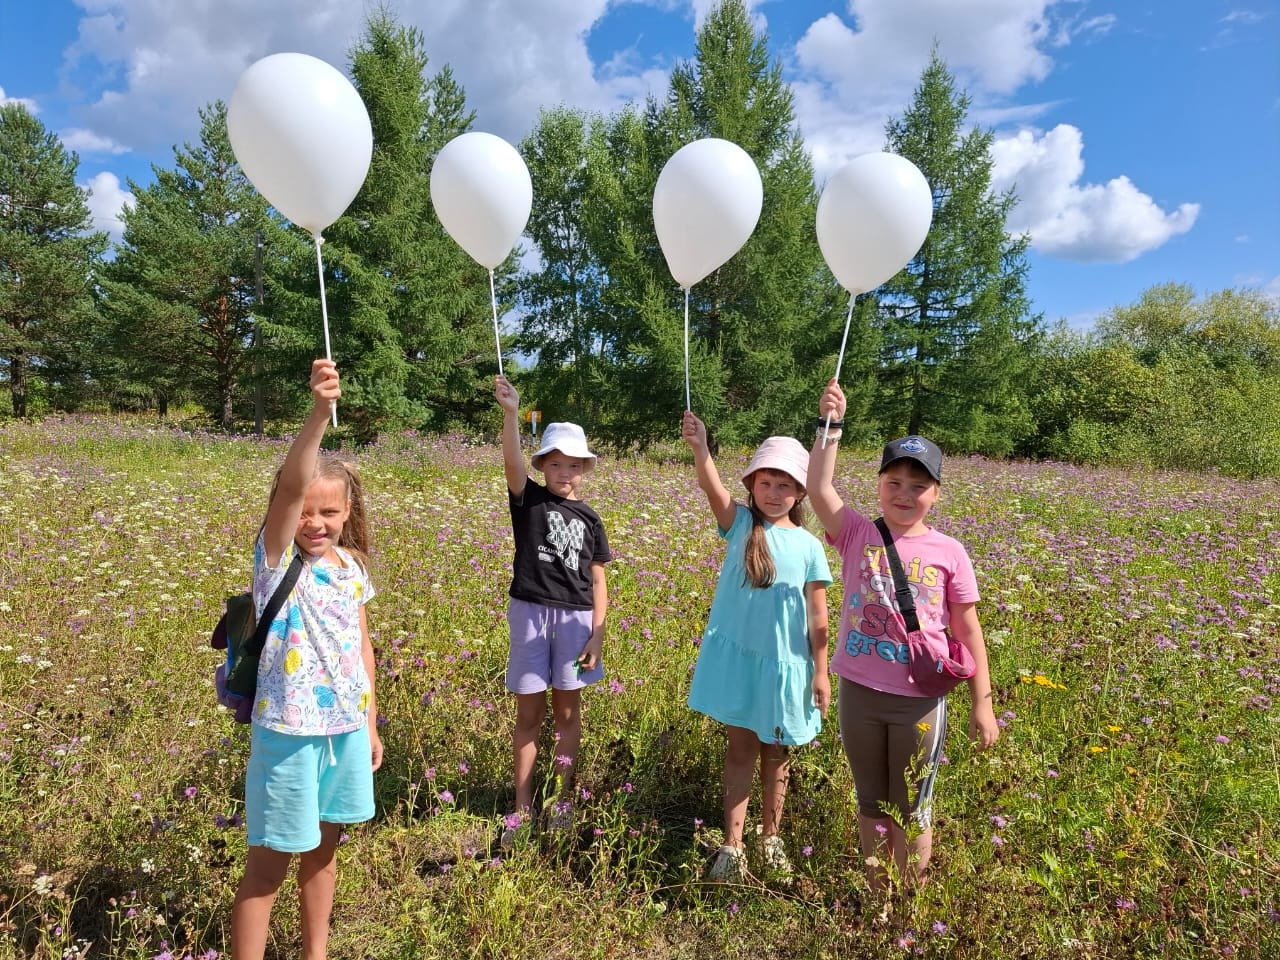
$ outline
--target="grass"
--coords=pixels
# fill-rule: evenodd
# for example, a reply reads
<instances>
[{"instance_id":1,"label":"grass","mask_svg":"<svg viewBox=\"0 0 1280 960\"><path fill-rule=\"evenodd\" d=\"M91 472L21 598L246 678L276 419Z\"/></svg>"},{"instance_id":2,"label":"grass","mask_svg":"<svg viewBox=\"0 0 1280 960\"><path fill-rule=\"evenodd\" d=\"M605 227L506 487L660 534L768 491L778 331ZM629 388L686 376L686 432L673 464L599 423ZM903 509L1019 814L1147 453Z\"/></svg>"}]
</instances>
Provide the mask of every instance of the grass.
<instances>
[{"instance_id":1,"label":"grass","mask_svg":"<svg viewBox=\"0 0 1280 960\"><path fill-rule=\"evenodd\" d=\"M605 519L614 549L606 681L586 695L576 833L556 841L532 832L506 857L492 849L497 815L508 808L510 700L502 689L510 538L498 450L452 437L397 436L358 453L373 514L375 599L371 605L387 761L377 776L378 818L351 830L341 849L332 955L354 957L980 957L984 958L1280 956L1279 643L1280 484L1209 476L951 459L936 524L967 543L977 568L1003 738L992 752L976 754L964 739L967 694L957 692L937 802L937 851L930 885L881 925L867 902L854 840L849 773L831 719L817 742L797 751L784 829L798 876L721 888L700 879L718 837L722 732L683 703L719 565L719 541L684 454L604 460L583 491ZM242 779L248 737L214 703L207 638L224 596L248 586L252 538L284 443L189 433L141 421L74 418L0 425L0 958L211 958L225 955L229 906L243 858ZM836 484L857 508L872 511L874 457L842 451ZM297 911L289 888L276 907L270 956L297 955ZM747 452L722 455L721 472L735 477Z\"/></svg>"}]
</instances>

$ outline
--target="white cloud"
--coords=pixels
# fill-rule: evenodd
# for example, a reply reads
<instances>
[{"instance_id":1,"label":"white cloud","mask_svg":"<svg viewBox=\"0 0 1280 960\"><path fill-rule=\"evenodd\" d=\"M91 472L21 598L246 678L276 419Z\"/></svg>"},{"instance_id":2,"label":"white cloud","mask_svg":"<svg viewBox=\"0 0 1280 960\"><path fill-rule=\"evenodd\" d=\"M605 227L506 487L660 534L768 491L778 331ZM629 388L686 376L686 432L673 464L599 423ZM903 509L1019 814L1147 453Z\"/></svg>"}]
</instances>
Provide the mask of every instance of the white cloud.
<instances>
[{"instance_id":1,"label":"white cloud","mask_svg":"<svg viewBox=\"0 0 1280 960\"><path fill-rule=\"evenodd\" d=\"M349 51L363 27L367 5L341 0L225 0L218 4L159 4L149 0L95 0L94 15L82 18L78 40L66 53L70 70L93 71L107 77L106 90L88 109L83 123L101 138L139 150L161 148L194 136L198 128L197 109L217 99L229 100L239 74L253 61L274 52L308 52L346 71ZM399 0L392 13L400 23L422 30L430 74L448 64L467 93L467 105L476 111L476 127L516 141L532 128L541 108L562 103L605 112L666 85L666 72L634 71L624 58L596 70L585 45L591 28L605 14L611 0Z\"/></svg>"},{"instance_id":2,"label":"white cloud","mask_svg":"<svg viewBox=\"0 0 1280 960\"><path fill-rule=\"evenodd\" d=\"M0 87L0 105L16 104L25 107L28 112L34 115L39 113L39 108L35 101L29 98L15 97L11 97L6 95L3 87Z\"/></svg>"},{"instance_id":3,"label":"white cloud","mask_svg":"<svg viewBox=\"0 0 1280 960\"><path fill-rule=\"evenodd\" d=\"M1219 22L1230 24L1237 24L1252 25L1263 22L1267 19L1269 15L1263 12L1250 10L1234 10L1222 17Z\"/></svg>"},{"instance_id":4,"label":"white cloud","mask_svg":"<svg viewBox=\"0 0 1280 960\"><path fill-rule=\"evenodd\" d=\"M1102 184L1084 183L1083 138L1079 129L1062 123L1046 134L1026 129L1011 137L997 139L992 148L994 190L1014 188L1019 199L1006 222L1012 233L1029 232L1034 249L1044 254L1085 263L1126 263L1191 229L1197 219L1200 204L1184 203L1167 213L1123 175Z\"/></svg>"},{"instance_id":5,"label":"white cloud","mask_svg":"<svg viewBox=\"0 0 1280 960\"><path fill-rule=\"evenodd\" d=\"M95 229L107 230L113 242L118 242L123 232L123 225L120 219L120 214L125 206L132 206L134 202L134 194L123 188L116 174L104 171L95 175L87 183L82 185L89 193L87 204L93 218Z\"/></svg>"},{"instance_id":6,"label":"white cloud","mask_svg":"<svg viewBox=\"0 0 1280 960\"><path fill-rule=\"evenodd\" d=\"M1087 16L1075 0L850 0L846 18L832 12L813 22L795 49L800 78L793 82L797 115L821 181L855 154L884 148L886 120L903 112L935 45L961 91L971 96L968 122L988 128L1025 127L1055 104L1009 101L1011 95L1047 77L1055 64L1046 51L1105 35L1118 23L1114 14ZM1192 228L1200 208L1189 202L1168 213L1124 175L1103 184L1085 183L1080 130L1063 124L1044 135L1027 131L997 140L992 150L998 189L1016 184L1020 201L1008 222L1013 233L1028 231L1037 250L1046 255L1086 262L1126 262Z\"/></svg>"},{"instance_id":7,"label":"white cloud","mask_svg":"<svg viewBox=\"0 0 1280 960\"><path fill-rule=\"evenodd\" d=\"M905 108L935 43L961 89L972 96L969 120L977 124L1030 126L1052 104L1011 101L1011 95L1049 76L1057 46L1107 33L1117 22L1112 14L1090 16L1078 0L848 0L846 14L829 13L812 22L788 60L797 116L820 181L854 155L883 148L885 121ZM266 54L290 50L313 54L343 69L370 6L343 0L224 0L219 4L161 4L146 0L80 0L93 13L81 19L79 38L66 54L70 71L106 78L105 90L72 131L77 149L113 152L130 148L144 154L193 138L198 131L197 109L216 99L228 100L242 69ZM705 17L713 0L398 0L392 11L399 22L422 30L431 73L448 64L465 90L477 127L516 142L532 129L540 109L559 104L606 112L666 89L667 66L624 48L602 63L593 63L586 42L609 8L635 1L682 15L691 32ZM1079 260L1125 261L1191 228L1199 209L1191 203L1167 213L1125 176L1100 184L1085 183L1079 130L1062 126L1046 134L1028 133L1000 141L1000 176L1017 184L1022 201L1015 213L1043 253ZM747 0L757 24L764 24L771 0Z\"/></svg>"},{"instance_id":8,"label":"white cloud","mask_svg":"<svg viewBox=\"0 0 1280 960\"><path fill-rule=\"evenodd\" d=\"M1280 275L1277 275L1261 286L1263 294L1279 306L1280 306Z\"/></svg>"},{"instance_id":9,"label":"white cloud","mask_svg":"<svg viewBox=\"0 0 1280 960\"><path fill-rule=\"evenodd\" d=\"M79 128L73 128L62 132L59 136L61 141L66 148L81 153L98 153L119 154L129 152L129 148L115 142L108 138L99 135L90 130Z\"/></svg>"},{"instance_id":10,"label":"white cloud","mask_svg":"<svg viewBox=\"0 0 1280 960\"><path fill-rule=\"evenodd\" d=\"M1025 104L1013 108L1003 101L1014 90L1047 77L1054 63L1042 50L1054 33L1058 7L1071 7L1070 0L974 0L963 4L948 0L850 0L847 18L831 12L813 22L796 46L795 55L799 76L791 82L796 95L796 113L821 179L856 154L883 148L885 123L908 103L935 44L961 89L974 97L970 120L987 125L1015 114L1024 123L1037 116L1049 105Z\"/></svg>"},{"instance_id":11,"label":"white cloud","mask_svg":"<svg viewBox=\"0 0 1280 960\"><path fill-rule=\"evenodd\" d=\"M860 95L888 88L894 101L914 86L936 40L951 69L973 78L977 87L993 93L1010 93L1027 83L1043 79L1051 70L1052 60L1039 49L1051 33L1050 8L1063 0L975 0L963 4L950 0L850 0L853 25L833 12L815 22L796 47L800 65L827 79L840 92Z\"/></svg>"}]
</instances>

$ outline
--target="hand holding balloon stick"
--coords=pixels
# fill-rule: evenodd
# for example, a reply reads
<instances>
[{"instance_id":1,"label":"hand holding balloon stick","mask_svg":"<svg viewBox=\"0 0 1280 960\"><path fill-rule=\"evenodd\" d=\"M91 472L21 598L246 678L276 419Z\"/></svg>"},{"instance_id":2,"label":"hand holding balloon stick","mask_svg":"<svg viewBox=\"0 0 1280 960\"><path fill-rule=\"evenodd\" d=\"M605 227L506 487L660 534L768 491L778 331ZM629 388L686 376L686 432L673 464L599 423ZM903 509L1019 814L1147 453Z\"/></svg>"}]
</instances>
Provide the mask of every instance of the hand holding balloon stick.
<instances>
[{"instance_id":1,"label":"hand holding balloon stick","mask_svg":"<svg viewBox=\"0 0 1280 960\"><path fill-rule=\"evenodd\" d=\"M890 153L870 153L855 158L830 177L819 200L816 216L817 237L823 256L839 283L850 292L850 302L833 382L838 382L856 297L889 280L913 258L926 238L932 218L933 205L931 189L920 170L908 159ZM829 409L822 445L826 446L832 417Z\"/></svg>"},{"instance_id":2,"label":"hand holding balloon stick","mask_svg":"<svg viewBox=\"0 0 1280 960\"><path fill-rule=\"evenodd\" d=\"M759 171L750 156L738 145L719 138L704 138L685 145L669 158L657 179L653 200L653 216L657 236L672 276L684 291L684 339L685 409L691 409L689 342L689 289L727 261L749 240L762 210L763 192Z\"/></svg>"},{"instance_id":3,"label":"hand holding balloon stick","mask_svg":"<svg viewBox=\"0 0 1280 960\"><path fill-rule=\"evenodd\" d=\"M310 232L314 239L319 280L326 358L332 360L321 253L322 231L342 215L363 185L372 156L372 131L368 113L358 93L343 74L322 60L300 53L278 53L256 61L241 74L227 108L227 129L233 151L247 178L279 213ZM333 424L337 426L336 399L331 405Z\"/></svg>"},{"instance_id":4,"label":"hand holding balloon stick","mask_svg":"<svg viewBox=\"0 0 1280 960\"><path fill-rule=\"evenodd\" d=\"M515 148L499 137L483 132L469 132L454 138L441 149L432 167L430 185L433 206L443 227L465 252L488 270L499 376L503 374L502 355L493 270L508 257L527 223L532 206L532 183L526 164Z\"/></svg>"}]
</instances>

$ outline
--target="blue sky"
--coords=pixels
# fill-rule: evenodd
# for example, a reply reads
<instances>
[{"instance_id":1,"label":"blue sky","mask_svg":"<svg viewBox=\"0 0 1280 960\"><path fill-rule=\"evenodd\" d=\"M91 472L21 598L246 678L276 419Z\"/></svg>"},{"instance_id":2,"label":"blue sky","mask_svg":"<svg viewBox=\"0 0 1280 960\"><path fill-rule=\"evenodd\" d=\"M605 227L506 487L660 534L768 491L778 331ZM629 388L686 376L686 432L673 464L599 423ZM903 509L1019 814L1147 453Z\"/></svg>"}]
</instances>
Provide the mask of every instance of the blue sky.
<instances>
[{"instance_id":1,"label":"blue sky","mask_svg":"<svg viewBox=\"0 0 1280 960\"><path fill-rule=\"evenodd\" d=\"M1201 294L1236 286L1280 294L1280 0L754 0L749 5L795 93L797 120L821 180L855 155L883 148L884 122L905 108L934 42L972 101L969 119L993 131L996 181L1019 192L1010 227L1032 235L1029 287L1036 311L1081 327L1114 306L1135 302L1154 283L1185 282ZM269 53L297 49L343 67L368 5L342 0L0 0L0 100L22 101L81 158L79 178L104 229L128 200L127 179L149 184L152 164L172 166L172 146L196 137L198 107L230 94L242 69ZM694 54L695 32L714 0L392 0L397 18L422 29L432 70L450 64L478 115L476 126L516 142L530 130L541 107L565 104L605 112L664 89L672 65Z\"/></svg>"}]
</instances>

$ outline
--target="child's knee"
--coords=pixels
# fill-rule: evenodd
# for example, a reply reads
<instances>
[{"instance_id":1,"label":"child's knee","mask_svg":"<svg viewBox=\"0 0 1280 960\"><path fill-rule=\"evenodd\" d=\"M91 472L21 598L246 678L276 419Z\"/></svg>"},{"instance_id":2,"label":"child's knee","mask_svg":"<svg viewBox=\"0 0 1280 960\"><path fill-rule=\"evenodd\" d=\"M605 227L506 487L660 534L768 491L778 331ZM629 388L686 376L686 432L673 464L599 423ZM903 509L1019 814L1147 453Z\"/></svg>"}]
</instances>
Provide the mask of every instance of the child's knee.
<instances>
[{"instance_id":1,"label":"child's knee","mask_svg":"<svg viewBox=\"0 0 1280 960\"><path fill-rule=\"evenodd\" d=\"M518 696L515 723L517 729L523 733L536 732L540 729L544 719L546 710L545 694L523 694Z\"/></svg>"},{"instance_id":2,"label":"child's knee","mask_svg":"<svg viewBox=\"0 0 1280 960\"><path fill-rule=\"evenodd\" d=\"M251 847L246 860L245 869L239 888L240 895L246 897L256 897L275 894L284 882L291 861L292 855L262 847Z\"/></svg>"},{"instance_id":3,"label":"child's knee","mask_svg":"<svg viewBox=\"0 0 1280 960\"><path fill-rule=\"evenodd\" d=\"M581 696L579 690L553 690L553 720L558 731L571 731L580 727L581 719Z\"/></svg>"}]
</instances>

